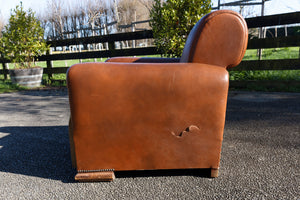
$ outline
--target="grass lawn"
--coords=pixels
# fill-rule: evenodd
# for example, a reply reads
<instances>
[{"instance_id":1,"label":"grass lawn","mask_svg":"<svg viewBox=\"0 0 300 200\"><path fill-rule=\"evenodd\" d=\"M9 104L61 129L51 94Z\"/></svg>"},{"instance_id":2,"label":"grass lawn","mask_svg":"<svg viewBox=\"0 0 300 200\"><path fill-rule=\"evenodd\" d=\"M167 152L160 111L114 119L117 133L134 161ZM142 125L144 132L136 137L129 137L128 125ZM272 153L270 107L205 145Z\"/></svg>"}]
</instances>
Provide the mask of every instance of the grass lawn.
<instances>
[{"instance_id":1,"label":"grass lawn","mask_svg":"<svg viewBox=\"0 0 300 200\"><path fill-rule=\"evenodd\" d=\"M300 80L300 70L251 70L249 71L230 71L230 80ZM265 49L264 49L262 53L262 59L264 60L279 59L299 59L300 54L299 49L299 47L290 47L288 48ZM258 60L257 51L256 49L252 50L247 50L243 60Z\"/></svg>"},{"instance_id":2,"label":"grass lawn","mask_svg":"<svg viewBox=\"0 0 300 200\"><path fill-rule=\"evenodd\" d=\"M25 88L15 85L14 85L9 81L11 80L6 80L4 81L0 81L0 93L14 92L22 90L26 89ZM4 78L3 75L0 75L1 80L2 79Z\"/></svg>"},{"instance_id":3,"label":"grass lawn","mask_svg":"<svg viewBox=\"0 0 300 200\"><path fill-rule=\"evenodd\" d=\"M300 57L299 47L288 47L284 48L275 48L263 49L262 54L262 58L263 60L280 59L296 59ZM255 49L249 49L251 50L247 50L243 59L244 60L258 60L257 50Z\"/></svg>"}]
</instances>

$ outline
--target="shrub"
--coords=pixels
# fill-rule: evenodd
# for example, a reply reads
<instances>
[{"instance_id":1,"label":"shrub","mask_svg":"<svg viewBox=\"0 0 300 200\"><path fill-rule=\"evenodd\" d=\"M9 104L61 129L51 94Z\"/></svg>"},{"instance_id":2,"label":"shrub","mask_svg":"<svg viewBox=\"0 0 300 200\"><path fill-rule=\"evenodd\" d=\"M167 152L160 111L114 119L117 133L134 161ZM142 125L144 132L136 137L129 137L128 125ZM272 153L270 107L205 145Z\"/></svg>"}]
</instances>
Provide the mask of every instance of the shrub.
<instances>
[{"instance_id":1,"label":"shrub","mask_svg":"<svg viewBox=\"0 0 300 200\"><path fill-rule=\"evenodd\" d=\"M34 15L34 12L30 9L26 12L23 7L21 2L21 6L17 5L13 11L10 17L9 22L5 27L2 37L0 40L0 51L4 57L5 57L16 64L18 68L30 68L35 61L35 57L42 54L46 51L48 47L43 39L44 31L40 25L40 23Z\"/></svg>"},{"instance_id":2,"label":"shrub","mask_svg":"<svg viewBox=\"0 0 300 200\"><path fill-rule=\"evenodd\" d=\"M161 3L161 0L154 0L154 4L152 9L150 13L151 20L150 25L152 28L156 46L160 52L169 57L177 57L181 56L187 37L190 31L200 18L211 11L211 0L167 0L163 3Z\"/></svg>"}]
</instances>

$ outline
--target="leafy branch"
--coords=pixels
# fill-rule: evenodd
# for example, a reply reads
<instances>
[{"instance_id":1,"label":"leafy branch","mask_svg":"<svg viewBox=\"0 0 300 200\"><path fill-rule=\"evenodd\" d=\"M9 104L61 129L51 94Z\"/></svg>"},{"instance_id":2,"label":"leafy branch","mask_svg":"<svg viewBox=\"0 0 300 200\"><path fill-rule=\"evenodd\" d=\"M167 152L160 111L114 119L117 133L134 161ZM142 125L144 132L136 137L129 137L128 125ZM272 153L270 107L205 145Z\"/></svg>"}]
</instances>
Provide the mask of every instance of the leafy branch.
<instances>
[{"instance_id":1,"label":"leafy branch","mask_svg":"<svg viewBox=\"0 0 300 200\"><path fill-rule=\"evenodd\" d=\"M152 28L155 41L157 48L165 55L169 57L177 57L181 56L187 37L189 33L193 27L203 16L211 11L211 0L167 0L163 3L161 3L161 0L154 0L154 4L152 9L150 13L151 20L150 25Z\"/></svg>"}]
</instances>

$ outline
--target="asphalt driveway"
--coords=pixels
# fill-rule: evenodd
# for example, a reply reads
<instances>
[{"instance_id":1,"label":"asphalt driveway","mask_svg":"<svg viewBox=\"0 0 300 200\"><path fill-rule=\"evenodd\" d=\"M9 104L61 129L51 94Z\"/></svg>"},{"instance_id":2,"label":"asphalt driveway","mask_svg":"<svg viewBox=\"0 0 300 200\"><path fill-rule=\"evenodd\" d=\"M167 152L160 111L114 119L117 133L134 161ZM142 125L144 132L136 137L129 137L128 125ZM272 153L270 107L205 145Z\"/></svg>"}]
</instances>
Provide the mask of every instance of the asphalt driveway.
<instances>
[{"instance_id":1,"label":"asphalt driveway","mask_svg":"<svg viewBox=\"0 0 300 200\"><path fill-rule=\"evenodd\" d=\"M227 114L221 160L220 177L213 179L207 177L207 170L178 170L122 173L116 173L117 180L110 183L78 183L73 180L75 173L71 166L68 136L68 125L69 111L68 98L66 89L58 90L27 91L15 93L0 94L0 199L157 199L295 199L300 199L300 93L270 93L248 92L230 92L228 102Z\"/></svg>"}]
</instances>

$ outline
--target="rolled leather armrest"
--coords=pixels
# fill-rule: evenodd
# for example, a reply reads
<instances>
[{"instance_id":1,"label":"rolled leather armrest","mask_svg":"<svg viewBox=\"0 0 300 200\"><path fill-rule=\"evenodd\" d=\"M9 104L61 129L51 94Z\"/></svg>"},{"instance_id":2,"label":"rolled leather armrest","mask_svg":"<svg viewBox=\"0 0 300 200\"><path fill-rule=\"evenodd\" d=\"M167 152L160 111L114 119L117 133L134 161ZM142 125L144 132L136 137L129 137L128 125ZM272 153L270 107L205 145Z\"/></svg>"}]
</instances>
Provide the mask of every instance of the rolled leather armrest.
<instances>
[{"instance_id":1,"label":"rolled leather armrest","mask_svg":"<svg viewBox=\"0 0 300 200\"><path fill-rule=\"evenodd\" d=\"M135 63L176 63L180 62L180 58L162 58L144 57L113 57L115 58L110 58L105 61L106 62L118 62Z\"/></svg>"}]
</instances>

